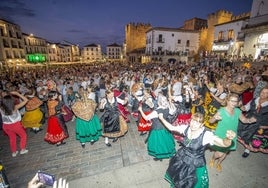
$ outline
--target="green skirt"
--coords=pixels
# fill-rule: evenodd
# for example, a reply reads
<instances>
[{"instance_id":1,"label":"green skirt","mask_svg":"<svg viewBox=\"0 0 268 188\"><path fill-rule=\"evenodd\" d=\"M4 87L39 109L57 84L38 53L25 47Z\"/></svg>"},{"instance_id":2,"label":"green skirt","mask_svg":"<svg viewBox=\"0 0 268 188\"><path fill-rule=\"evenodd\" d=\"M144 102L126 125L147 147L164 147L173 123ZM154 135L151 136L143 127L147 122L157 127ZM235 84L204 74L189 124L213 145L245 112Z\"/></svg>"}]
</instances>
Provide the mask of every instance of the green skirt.
<instances>
[{"instance_id":1,"label":"green skirt","mask_svg":"<svg viewBox=\"0 0 268 188\"><path fill-rule=\"evenodd\" d=\"M97 115L94 115L92 119L88 121L86 121L77 117L76 120L76 140L78 140L81 142L79 143L84 143L88 142L95 141L99 140L99 137L102 136L102 130L100 121Z\"/></svg>"},{"instance_id":2,"label":"green skirt","mask_svg":"<svg viewBox=\"0 0 268 188\"><path fill-rule=\"evenodd\" d=\"M148 154L158 159L170 158L171 157L176 153L175 144L173 136L168 130L164 129L159 129L161 130L151 130L150 134L149 134L147 142L147 146Z\"/></svg>"},{"instance_id":3,"label":"green skirt","mask_svg":"<svg viewBox=\"0 0 268 188\"><path fill-rule=\"evenodd\" d=\"M202 167L196 168L196 173L197 181L194 187L195 188L208 188L209 186L209 181L208 172L206 166L204 166ZM173 188L175 187L175 185L173 181L167 173L165 175L165 179L170 183L170 187Z\"/></svg>"}]
</instances>

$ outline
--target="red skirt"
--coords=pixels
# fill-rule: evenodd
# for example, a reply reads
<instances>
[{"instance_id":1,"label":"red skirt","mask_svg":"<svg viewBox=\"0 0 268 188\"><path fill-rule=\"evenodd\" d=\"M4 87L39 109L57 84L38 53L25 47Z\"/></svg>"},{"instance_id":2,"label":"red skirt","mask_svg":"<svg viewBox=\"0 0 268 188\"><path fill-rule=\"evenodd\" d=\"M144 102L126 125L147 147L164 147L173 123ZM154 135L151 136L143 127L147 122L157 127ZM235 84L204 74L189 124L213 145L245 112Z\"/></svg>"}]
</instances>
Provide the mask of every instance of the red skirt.
<instances>
[{"instance_id":1,"label":"red skirt","mask_svg":"<svg viewBox=\"0 0 268 188\"><path fill-rule=\"evenodd\" d=\"M138 125L138 131L142 132L145 131L150 131L152 123L151 121L146 121L142 116L141 118ZM144 112L145 115L147 115L151 113L152 112Z\"/></svg>"},{"instance_id":2,"label":"red skirt","mask_svg":"<svg viewBox=\"0 0 268 188\"><path fill-rule=\"evenodd\" d=\"M56 116L52 116L48 118L48 124L47 129L44 140L48 142L48 143L55 144L62 141L66 138L68 137L65 133L62 127L59 122L58 118Z\"/></svg>"}]
</instances>

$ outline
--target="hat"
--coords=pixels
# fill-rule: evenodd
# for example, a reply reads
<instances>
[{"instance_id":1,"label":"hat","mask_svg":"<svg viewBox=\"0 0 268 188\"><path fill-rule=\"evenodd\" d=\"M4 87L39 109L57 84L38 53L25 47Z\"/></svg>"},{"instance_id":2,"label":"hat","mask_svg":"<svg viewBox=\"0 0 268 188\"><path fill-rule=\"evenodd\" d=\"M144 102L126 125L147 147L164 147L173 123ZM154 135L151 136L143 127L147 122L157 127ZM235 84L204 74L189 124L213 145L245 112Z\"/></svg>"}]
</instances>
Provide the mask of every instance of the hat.
<instances>
[{"instance_id":1,"label":"hat","mask_svg":"<svg viewBox=\"0 0 268 188\"><path fill-rule=\"evenodd\" d=\"M268 69L266 72L265 70L262 74L262 76L268 76Z\"/></svg>"}]
</instances>

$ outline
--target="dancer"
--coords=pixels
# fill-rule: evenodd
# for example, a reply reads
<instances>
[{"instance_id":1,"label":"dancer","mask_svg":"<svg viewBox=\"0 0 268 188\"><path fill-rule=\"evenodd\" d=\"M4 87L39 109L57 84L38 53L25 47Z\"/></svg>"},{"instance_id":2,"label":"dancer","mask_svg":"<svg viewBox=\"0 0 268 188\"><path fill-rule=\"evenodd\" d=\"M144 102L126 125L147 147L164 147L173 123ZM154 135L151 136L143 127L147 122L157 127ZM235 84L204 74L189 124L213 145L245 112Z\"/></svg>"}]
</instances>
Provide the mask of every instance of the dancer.
<instances>
[{"instance_id":1,"label":"dancer","mask_svg":"<svg viewBox=\"0 0 268 188\"><path fill-rule=\"evenodd\" d=\"M256 122L256 118L255 117L247 118L242 114L240 109L237 106L239 102L239 97L237 94L231 93L226 97L226 105L225 107L221 107L218 111L209 121L211 123L219 122L215 130L215 135L223 139L226 133L226 130L231 130L235 132L237 135L237 132L239 120L243 122L244 123L249 123ZM210 167L214 167L216 161L216 169L219 173L223 170L221 165L223 161L226 157L229 152L233 150L236 150L237 144L237 137L235 137L231 146L227 148L218 147L216 146L212 146L212 149L215 150L215 151L209 164Z\"/></svg>"},{"instance_id":2,"label":"dancer","mask_svg":"<svg viewBox=\"0 0 268 188\"><path fill-rule=\"evenodd\" d=\"M235 132L228 130L226 133L226 138L222 139L216 136L210 131L206 131L204 127L204 118L202 114L198 113L193 114L189 125L174 126L164 119L163 114L159 112L159 118L162 123L171 131L176 131L185 136L182 142L182 146L177 152L175 156L170 159L169 165L165 175L165 179L170 183L171 187L190 187L188 188L197 187L208 187L209 183L208 175L206 165L205 156L205 148L208 144L212 145L214 144L222 147L226 147L231 146L232 140L235 136Z\"/></svg>"},{"instance_id":3,"label":"dancer","mask_svg":"<svg viewBox=\"0 0 268 188\"><path fill-rule=\"evenodd\" d=\"M68 138L69 134L68 133L67 127L63 118L62 110L63 103L61 99L61 97L57 91L51 90L48 94L48 103L47 101L48 109L48 116L49 114L48 122L47 131L45 135L45 141L49 142L47 143L55 144L58 146L65 144L64 139Z\"/></svg>"},{"instance_id":4,"label":"dancer","mask_svg":"<svg viewBox=\"0 0 268 188\"><path fill-rule=\"evenodd\" d=\"M148 89L144 89L144 96L141 103L142 110L146 116L147 115L148 115L153 111L154 105L152 97L150 94L150 90ZM140 132L140 136L146 135L148 131L150 131L152 123L151 120L145 120L140 113L138 119L138 131Z\"/></svg>"},{"instance_id":5,"label":"dancer","mask_svg":"<svg viewBox=\"0 0 268 188\"><path fill-rule=\"evenodd\" d=\"M44 130L41 128L44 114L43 113L40 109L40 107L43 103L43 101L42 101L35 95L36 93L34 88L30 88L30 90L28 94L26 94L28 101L25 107L26 110L24 114L22 119L22 123L25 128L31 128L31 132L32 131L36 134L40 131Z\"/></svg>"},{"instance_id":6,"label":"dancer","mask_svg":"<svg viewBox=\"0 0 268 188\"><path fill-rule=\"evenodd\" d=\"M119 88L120 89L116 88L113 89L114 95L116 97L118 104L118 108L122 116L127 123L131 122L130 121L128 117L128 116L130 113L127 108L127 106L126 108L129 99L128 98L127 92L125 90L125 86L123 82L122 84L122 80L119 87Z\"/></svg>"},{"instance_id":7,"label":"dancer","mask_svg":"<svg viewBox=\"0 0 268 188\"><path fill-rule=\"evenodd\" d=\"M114 92L110 89L106 89L106 98L103 98L100 102L99 108L100 110L104 110L104 112L100 119L102 123L103 127L103 135L105 138L105 144L109 147L111 147L111 144L109 142L109 138L113 138L113 142L117 141L119 137L125 135L128 130L127 124L126 122L120 113L118 107L117 100L114 96Z\"/></svg>"},{"instance_id":8,"label":"dancer","mask_svg":"<svg viewBox=\"0 0 268 188\"><path fill-rule=\"evenodd\" d=\"M101 124L99 118L95 113L95 110L97 105L95 101L95 96L90 94L91 90L92 89L87 89L88 92L85 91L82 95L80 100L76 101L73 105L72 108L74 112L77 117L76 118L75 125L76 125L75 129L76 133L76 140L79 140L83 149L85 146L86 142L90 142L92 146L96 141L98 141L100 136L102 135L102 131Z\"/></svg>"},{"instance_id":9,"label":"dancer","mask_svg":"<svg viewBox=\"0 0 268 188\"><path fill-rule=\"evenodd\" d=\"M138 109L139 105L142 100L144 94L143 93L144 87L142 83L138 82L136 83L134 83L131 88L131 93L133 97L133 103L131 109L132 112L131 113L136 122L138 121L138 118L139 114Z\"/></svg>"},{"instance_id":10,"label":"dancer","mask_svg":"<svg viewBox=\"0 0 268 188\"><path fill-rule=\"evenodd\" d=\"M163 124L159 121L158 114L159 113L165 113L165 115L167 115L169 110L168 107L168 102L166 97L161 94L161 96L159 93L158 100L158 105L157 109L153 110L149 115L146 115L143 111L142 106L139 106L138 110L139 110L143 118L148 121L152 121L152 125L147 139L147 146L148 154L154 157L154 160L160 160L160 161L165 158L169 158L173 156L176 152L175 147L175 143L172 135L171 132L166 129Z\"/></svg>"},{"instance_id":11,"label":"dancer","mask_svg":"<svg viewBox=\"0 0 268 188\"><path fill-rule=\"evenodd\" d=\"M249 123L245 123L239 122L238 129L238 141L243 144L245 148L245 152L241 156L245 158L249 156L250 151L268 153L268 145L267 147L268 139L268 122L267 124L268 116L268 86L263 87L260 91L259 97L256 98L251 101L246 105L244 107L246 112L246 116L249 117L254 117L258 120L255 122Z\"/></svg>"},{"instance_id":12,"label":"dancer","mask_svg":"<svg viewBox=\"0 0 268 188\"><path fill-rule=\"evenodd\" d=\"M16 157L18 153L17 148L17 142L16 144L17 134L20 138L20 154L25 154L29 152L26 148L27 139L27 135L24 128L23 127L21 121L21 115L19 111L19 109L23 107L28 101L28 99L17 91L13 91L6 95L2 98L0 112L2 116L3 125L2 129L3 128L4 132L8 135L10 143L10 148L12 153L12 157ZM15 104L15 100L13 96L19 97L22 100L17 104Z\"/></svg>"}]
</instances>

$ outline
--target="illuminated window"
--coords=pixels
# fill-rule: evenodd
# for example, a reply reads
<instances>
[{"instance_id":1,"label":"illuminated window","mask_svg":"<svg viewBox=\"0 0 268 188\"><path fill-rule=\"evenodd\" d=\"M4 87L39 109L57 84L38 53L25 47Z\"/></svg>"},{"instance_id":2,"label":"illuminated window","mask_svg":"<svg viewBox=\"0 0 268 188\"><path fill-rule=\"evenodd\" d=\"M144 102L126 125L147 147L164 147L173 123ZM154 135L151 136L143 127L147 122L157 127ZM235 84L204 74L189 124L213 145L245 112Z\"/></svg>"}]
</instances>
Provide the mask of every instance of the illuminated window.
<instances>
[{"instance_id":1,"label":"illuminated window","mask_svg":"<svg viewBox=\"0 0 268 188\"><path fill-rule=\"evenodd\" d=\"M223 31L220 31L218 35L218 40L220 41L224 39Z\"/></svg>"},{"instance_id":2,"label":"illuminated window","mask_svg":"<svg viewBox=\"0 0 268 188\"><path fill-rule=\"evenodd\" d=\"M228 30L228 40L233 40L234 38L234 30L232 29L230 30Z\"/></svg>"}]
</instances>

